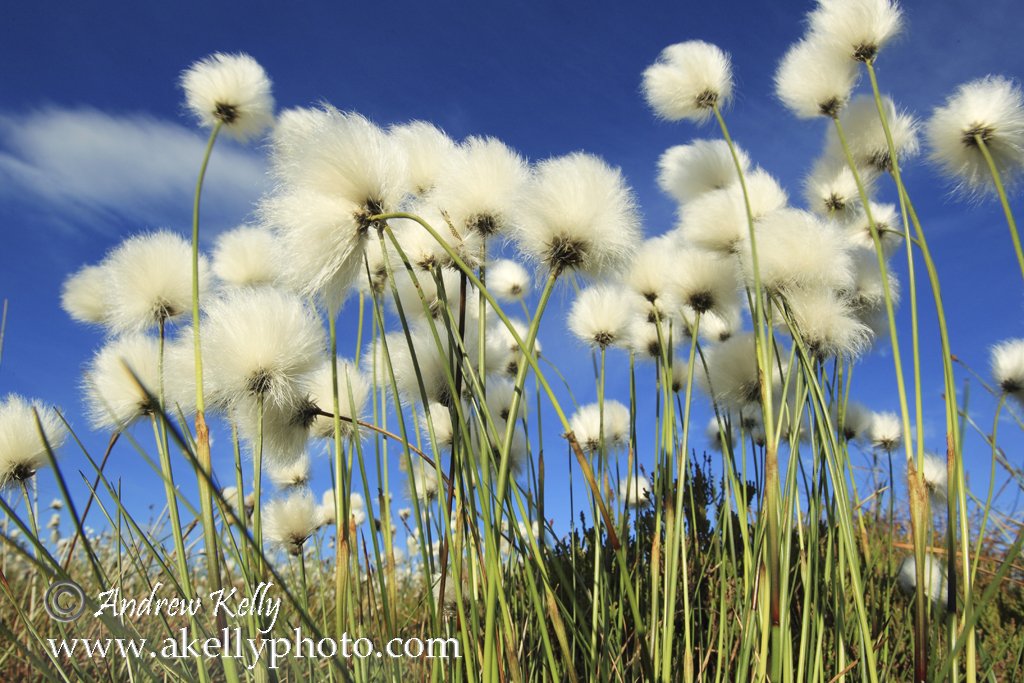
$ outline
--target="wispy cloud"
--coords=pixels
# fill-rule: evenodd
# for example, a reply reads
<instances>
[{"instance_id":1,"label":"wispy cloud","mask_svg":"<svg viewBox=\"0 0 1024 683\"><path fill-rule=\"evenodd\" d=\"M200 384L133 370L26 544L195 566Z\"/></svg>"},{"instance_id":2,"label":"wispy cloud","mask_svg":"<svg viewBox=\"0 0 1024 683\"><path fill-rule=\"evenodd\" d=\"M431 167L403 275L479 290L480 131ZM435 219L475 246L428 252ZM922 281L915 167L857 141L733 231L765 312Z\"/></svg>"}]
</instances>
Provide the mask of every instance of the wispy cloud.
<instances>
[{"instance_id":1,"label":"wispy cloud","mask_svg":"<svg viewBox=\"0 0 1024 683\"><path fill-rule=\"evenodd\" d=\"M202 132L146 115L114 115L87 108L48 108L25 114L0 114L0 194L6 202L19 202L31 206L35 215L43 214L61 226L100 232L113 220L136 222L141 227L171 226L180 228L189 225L195 183L206 140ZM258 150L248 150L221 141L210 164L204 191L204 214L213 229L240 222L251 212L253 202L265 188L265 160Z\"/></svg>"}]
</instances>

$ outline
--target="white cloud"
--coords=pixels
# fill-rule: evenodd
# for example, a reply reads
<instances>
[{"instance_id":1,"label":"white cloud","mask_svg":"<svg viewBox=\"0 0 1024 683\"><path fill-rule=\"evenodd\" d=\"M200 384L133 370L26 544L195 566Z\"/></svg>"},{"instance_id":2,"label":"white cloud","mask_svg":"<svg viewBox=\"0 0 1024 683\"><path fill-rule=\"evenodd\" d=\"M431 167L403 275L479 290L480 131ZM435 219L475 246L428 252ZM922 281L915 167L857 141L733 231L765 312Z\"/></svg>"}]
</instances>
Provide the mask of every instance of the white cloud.
<instances>
[{"instance_id":1,"label":"white cloud","mask_svg":"<svg viewBox=\"0 0 1024 683\"><path fill-rule=\"evenodd\" d=\"M145 115L113 115L87 108L68 109L50 108L20 115L0 115L0 195L7 201L24 202L36 215L45 214L59 224L87 230L102 231L112 218L137 223L139 228L165 226L183 230L191 224L192 194L207 139L203 132ZM266 186L265 161L261 154L220 139L210 162L203 197L203 219L213 230L240 223L251 213L253 204Z\"/></svg>"}]
</instances>

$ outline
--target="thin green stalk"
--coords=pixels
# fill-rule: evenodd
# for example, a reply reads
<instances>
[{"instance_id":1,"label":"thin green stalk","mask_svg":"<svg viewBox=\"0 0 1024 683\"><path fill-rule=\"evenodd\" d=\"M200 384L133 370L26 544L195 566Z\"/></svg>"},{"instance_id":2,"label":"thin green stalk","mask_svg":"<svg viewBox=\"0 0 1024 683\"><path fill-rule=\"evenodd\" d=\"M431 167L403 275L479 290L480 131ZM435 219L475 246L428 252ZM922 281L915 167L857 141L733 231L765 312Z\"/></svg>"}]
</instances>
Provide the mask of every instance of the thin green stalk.
<instances>
[{"instance_id":1,"label":"thin green stalk","mask_svg":"<svg viewBox=\"0 0 1024 683\"><path fill-rule=\"evenodd\" d=\"M209 430L206 421L200 327L199 252L200 207L202 188L212 151L223 122L218 120L211 131L204 153L195 188L192 219L192 315L196 394L196 459L204 474L197 473L197 478L209 583L213 591L221 588L220 555L213 512L211 488L208 483L212 476ZM237 679L234 661L229 658L222 658L227 672L232 680ZM224 614L218 613L218 627L227 627Z\"/></svg>"},{"instance_id":2,"label":"thin green stalk","mask_svg":"<svg viewBox=\"0 0 1024 683\"><path fill-rule=\"evenodd\" d=\"M1018 262L1023 277L1024 275L1024 255L1015 219L997 166L992 156L988 146L984 138L980 133L976 133L973 138L976 145L983 155L988 166L1007 221Z\"/></svg>"}]
</instances>

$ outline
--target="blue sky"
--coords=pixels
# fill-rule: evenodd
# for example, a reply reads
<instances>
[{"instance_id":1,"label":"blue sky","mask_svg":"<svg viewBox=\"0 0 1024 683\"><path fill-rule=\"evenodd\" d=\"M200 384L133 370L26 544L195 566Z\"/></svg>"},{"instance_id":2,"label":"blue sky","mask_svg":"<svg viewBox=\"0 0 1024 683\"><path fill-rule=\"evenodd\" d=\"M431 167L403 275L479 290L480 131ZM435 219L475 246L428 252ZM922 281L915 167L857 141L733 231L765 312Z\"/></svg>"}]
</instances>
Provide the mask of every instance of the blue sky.
<instances>
[{"instance_id":1,"label":"blue sky","mask_svg":"<svg viewBox=\"0 0 1024 683\"><path fill-rule=\"evenodd\" d=\"M667 44L695 38L717 43L733 56L736 97L727 116L735 139L798 199L801 178L820 149L825 123L796 121L772 96L771 76L786 47L800 36L810 2L755 3L726 0L717 3L509 2L302 3L290 7L268 2L228 5L217 3L15 3L5 9L0 55L0 297L9 299L8 331L0 375L0 395L12 391L59 404L95 451L101 451L106 437L89 432L77 390L83 365L102 341L100 334L72 323L58 307L63 278L84 263L97 261L126 235L163 226L185 232L189 224L191 193L204 139L185 115L176 77L188 64L214 51L247 51L262 63L272 78L278 107L305 106L324 100L386 124L420 118L434 122L456 138L477 134L497 136L532 160L583 149L621 167L640 200L647 235L659 234L673 226L675 205L655 187L656 160L666 148L716 131L656 121L639 95L640 73ZM983 372L991 343L1023 334L1021 284L1002 215L995 202L961 203L924 160L907 165L905 179L922 215L943 283L955 354ZM880 57L878 76L899 105L923 117L961 82L988 74L1024 75L1024 54L1017 48L1024 9L1014 0L975 1L926 2L905 2L907 32ZM263 150L221 141L211 166L203 213L205 238L244 221L265 184ZM931 301L921 281L929 448L942 446L941 379ZM559 308L568 304L568 291L558 299L542 335L548 357L579 380L578 399L593 399L585 383L591 366L561 328ZM897 409L890 358L881 344L859 371L855 396L875 409ZM127 501L149 501L156 480L126 445L115 453L110 472L125 477ZM987 458L979 439L968 440L968 474L977 489L988 480ZM549 442L548 479L566 476L562 445ZM974 390L972 407L988 425L991 403ZM611 397L629 397L624 372L608 388ZM70 447L65 455L67 470L86 469ZM1010 461L1019 462L1019 438L1007 437ZM329 484L322 470L313 487L319 492ZM43 476L44 501L53 485Z\"/></svg>"}]
</instances>

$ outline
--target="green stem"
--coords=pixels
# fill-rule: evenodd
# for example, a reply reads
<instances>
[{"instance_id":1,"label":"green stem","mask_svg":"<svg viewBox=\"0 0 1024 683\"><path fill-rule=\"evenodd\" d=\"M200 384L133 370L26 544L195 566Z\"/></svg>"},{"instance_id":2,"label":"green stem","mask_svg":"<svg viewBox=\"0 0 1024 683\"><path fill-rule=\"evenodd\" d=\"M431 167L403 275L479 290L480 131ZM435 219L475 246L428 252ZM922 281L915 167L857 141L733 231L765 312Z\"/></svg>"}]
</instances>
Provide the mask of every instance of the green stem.
<instances>
[{"instance_id":1,"label":"green stem","mask_svg":"<svg viewBox=\"0 0 1024 683\"><path fill-rule=\"evenodd\" d=\"M984 157L991 173L1009 228L1019 266L1024 277L1024 255L1016 223L1000 174L986 142L980 134L974 135L974 141Z\"/></svg>"}]
</instances>

